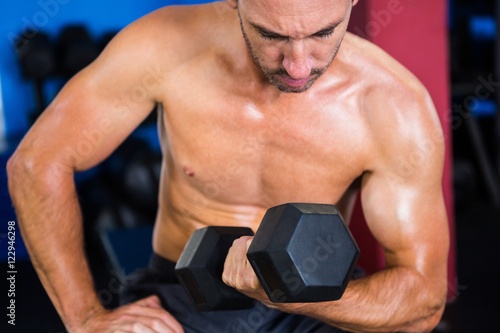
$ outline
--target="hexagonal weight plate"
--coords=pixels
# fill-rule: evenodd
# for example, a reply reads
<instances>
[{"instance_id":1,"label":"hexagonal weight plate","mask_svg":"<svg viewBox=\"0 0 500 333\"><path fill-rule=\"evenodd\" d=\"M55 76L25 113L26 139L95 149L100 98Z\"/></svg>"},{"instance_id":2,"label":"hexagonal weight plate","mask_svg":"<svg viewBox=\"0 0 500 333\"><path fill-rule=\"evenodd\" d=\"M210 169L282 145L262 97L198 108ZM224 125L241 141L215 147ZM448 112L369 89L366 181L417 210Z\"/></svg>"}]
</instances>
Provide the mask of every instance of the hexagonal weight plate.
<instances>
[{"instance_id":1,"label":"hexagonal weight plate","mask_svg":"<svg viewBox=\"0 0 500 333\"><path fill-rule=\"evenodd\" d=\"M359 248L335 206L331 205L294 203L277 206L268 210L256 234L248 251L247 256L271 301L276 302L316 302L340 299L351 277L360 253Z\"/></svg>"},{"instance_id":2,"label":"hexagonal weight plate","mask_svg":"<svg viewBox=\"0 0 500 333\"><path fill-rule=\"evenodd\" d=\"M252 229L239 227L207 227L195 231L186 245L176 265L175 270L177 277L193 301L197 310L202 311L244 309L253 307L255 301L223 283L222 278L223 265L228 251L234 240L242 236L253 236Z\"/></svg>"}]
</instances>

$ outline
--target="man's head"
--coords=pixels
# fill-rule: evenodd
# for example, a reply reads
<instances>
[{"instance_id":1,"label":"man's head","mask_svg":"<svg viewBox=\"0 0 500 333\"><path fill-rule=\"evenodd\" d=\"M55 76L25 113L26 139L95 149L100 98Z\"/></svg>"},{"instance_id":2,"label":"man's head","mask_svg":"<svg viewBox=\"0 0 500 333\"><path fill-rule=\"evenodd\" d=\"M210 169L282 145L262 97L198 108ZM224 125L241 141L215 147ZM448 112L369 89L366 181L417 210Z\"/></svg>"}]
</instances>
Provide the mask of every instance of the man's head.
<instances>
[{"instance_id":1,"label":"man's head","mask_svg":"<svg viewBox=\"0 0 500 333\"><path fill-rule=\"evenodd\" d=\"M346 31L352 7L358 0L228 0L229 5L238 10L242 32L249 51L254 61L273 85L283 92L302 92L307 90L329 67L336 55Z\"/></svg>"}]
</instances>

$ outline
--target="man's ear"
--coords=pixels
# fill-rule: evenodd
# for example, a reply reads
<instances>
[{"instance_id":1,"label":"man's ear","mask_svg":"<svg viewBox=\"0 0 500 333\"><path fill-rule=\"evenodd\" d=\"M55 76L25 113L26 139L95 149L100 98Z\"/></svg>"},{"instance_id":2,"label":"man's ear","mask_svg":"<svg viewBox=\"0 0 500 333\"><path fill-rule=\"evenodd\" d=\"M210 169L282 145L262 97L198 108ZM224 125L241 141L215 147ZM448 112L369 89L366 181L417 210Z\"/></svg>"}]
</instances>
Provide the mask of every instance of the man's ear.
<instances>
[{"instance_id":1,"label":"man's ear","mask_svg":"<svg viewBox=\"0 0 500 333\"><path fill-rule=\"evenodd\" d=\"M238 0L227 0L227 4L232 8L235 9L237 9L238 5ZM358 0L354 0L356 1Z\"/></svg>"}]
</instances>

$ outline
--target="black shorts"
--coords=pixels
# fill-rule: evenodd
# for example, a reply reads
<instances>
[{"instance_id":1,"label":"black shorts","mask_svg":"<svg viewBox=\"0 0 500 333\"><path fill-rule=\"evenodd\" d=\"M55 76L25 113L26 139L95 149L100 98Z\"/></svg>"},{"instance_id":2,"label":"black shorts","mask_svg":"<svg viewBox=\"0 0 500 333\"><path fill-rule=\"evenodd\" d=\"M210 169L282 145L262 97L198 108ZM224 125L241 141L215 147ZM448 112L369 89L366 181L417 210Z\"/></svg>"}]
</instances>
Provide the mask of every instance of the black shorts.
<instances>
[{"instance_id":1,"label":"black shorts","mask_svg":"<svg viewBox=\"0 0 500 333\"><path fill-rule=\"evenodd\" d=\"M257 333L272 332L295 333L338 333L343 331L308 317L290 314L269 308L257 302L254 308L245 310L223 311L206 311L200 312L195 310L187 294L179 283L174 272L175 264L153 253L148 267L138 271L127 278L120 294L120 304L124 305L152 295L157 295L161 300L163 307L181 323L187 333Z\"/></svg>"}]
</instances>

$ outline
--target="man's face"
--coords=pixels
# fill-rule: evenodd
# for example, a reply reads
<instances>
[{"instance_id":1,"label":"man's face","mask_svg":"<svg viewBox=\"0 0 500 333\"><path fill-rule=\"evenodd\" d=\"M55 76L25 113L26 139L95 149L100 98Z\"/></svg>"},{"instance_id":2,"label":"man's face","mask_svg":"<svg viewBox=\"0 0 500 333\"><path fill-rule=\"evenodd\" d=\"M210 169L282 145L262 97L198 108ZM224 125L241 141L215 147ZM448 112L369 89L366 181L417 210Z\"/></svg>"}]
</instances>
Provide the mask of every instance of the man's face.
<instances>
[{"instance_id":1,"label":"man's face","mask_svg":"<svg viewBox=\"0 0 500 333\"><path fill-rule=\"evenodd\" d=\"M249 51L254 61L271 83L281 91L297 93L306 91L329 67L336 55L346 31L353 0L238 0L238 11L242 32Z\"/></svg>"}]
</instances>

